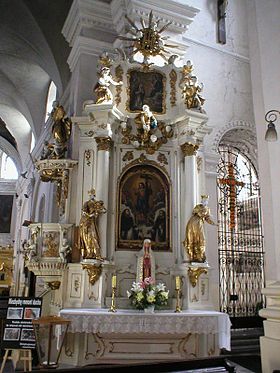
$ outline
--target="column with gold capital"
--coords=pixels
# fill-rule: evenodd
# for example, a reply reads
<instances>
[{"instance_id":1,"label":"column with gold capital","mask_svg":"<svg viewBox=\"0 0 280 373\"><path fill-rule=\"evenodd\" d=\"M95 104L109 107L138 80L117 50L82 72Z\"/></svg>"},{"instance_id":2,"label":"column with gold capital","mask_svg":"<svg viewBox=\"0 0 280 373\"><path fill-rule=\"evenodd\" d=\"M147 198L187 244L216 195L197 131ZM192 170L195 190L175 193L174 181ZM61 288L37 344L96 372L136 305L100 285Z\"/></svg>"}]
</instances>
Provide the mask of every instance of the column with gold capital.
<instances>
[{"instance_id":1,"label":"column with gold capital","mask_svg":"<svg viewBox=\"0 0 280 373\"><path fill-rule=\"evenodd\" d=\"M197 174L196 155L199 145L191 142L186 142L181 145L181 150L183 154L184 158L184 167L183 174L181 180L181 192L182 190L181 199L181 206L182 210L181 217L181 242L183 242L185 238L185 230L186 224L188 220L191 216L193 208L197 203L197 192L198 188L197 181ZM183 261L189 260L186 254L183 250Z\"/></svg>"},{"instance_id":2,"label":"column with gold capital","mask_svg":"<svg viewBox=\"0 0 280 373\"><path fill-rule=\"evenodd\" d=\"M108 206L109 188L109 171L110 165L109 163L110 153L113 143L112 139L108 135L103 137L97 137L95 138L97 145L97 161L96 186L96 196L103 201L105 206ZM101 249L101 256L106 259L108 255L107 250L107 224L108 214L100 216L99 226Z\"/></svg>"}]
</instances>

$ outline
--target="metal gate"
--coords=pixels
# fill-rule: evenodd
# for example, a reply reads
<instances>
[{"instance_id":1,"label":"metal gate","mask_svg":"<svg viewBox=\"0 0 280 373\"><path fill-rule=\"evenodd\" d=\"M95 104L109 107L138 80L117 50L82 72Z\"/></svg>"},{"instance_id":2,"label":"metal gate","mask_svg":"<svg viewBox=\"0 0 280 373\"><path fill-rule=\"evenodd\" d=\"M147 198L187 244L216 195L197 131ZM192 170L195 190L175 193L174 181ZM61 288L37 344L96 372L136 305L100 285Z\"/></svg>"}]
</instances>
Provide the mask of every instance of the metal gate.
<instances>
[{"instance_id":1,"label":"metal gate","mask_svg":"<svg viewBox=\"0 0 280 373\"><path fill-rule=\"evenodd\" d=\"M264 285L264 277L263 264L264 260L260 193L257 174L251 162L236 149L232 147L221 146L219 150L221 157L218 168L218 217L219 223L218 234L220 279L220 310L229 314L231 318L245 318L258 316L258 311L263 305L263 298L261 294L261 289Z\"/></svg>"}]
</instances>

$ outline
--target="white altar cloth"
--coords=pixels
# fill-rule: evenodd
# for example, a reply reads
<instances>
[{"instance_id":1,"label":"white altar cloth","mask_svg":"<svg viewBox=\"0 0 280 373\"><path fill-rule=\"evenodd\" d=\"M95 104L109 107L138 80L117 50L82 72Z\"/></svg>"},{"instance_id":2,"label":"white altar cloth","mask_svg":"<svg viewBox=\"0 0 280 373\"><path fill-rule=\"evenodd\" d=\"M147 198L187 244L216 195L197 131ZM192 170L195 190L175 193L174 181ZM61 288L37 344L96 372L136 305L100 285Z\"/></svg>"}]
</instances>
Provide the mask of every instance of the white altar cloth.
<instances>
[{"instance_id":1,"label":"white altar cloth","mask_svg":"<svg viewBox=\"0 0 280 373\"><path fill-rule=\"evenodd\" d=\"M68 332L75 333L130 334L159 334L187 335L188 333L197 334L214 334L218 335L218 347L230 350L230 331L231 323L228 315L224 313L214 311L192 310L187 310L180 313L176 313L168 311L156 311L150 315L142 311L124 310L119 310L115 313L111 313L106 309L64 309L60 311L60 315L72 321Z\"/></svg>"}]
</instances>

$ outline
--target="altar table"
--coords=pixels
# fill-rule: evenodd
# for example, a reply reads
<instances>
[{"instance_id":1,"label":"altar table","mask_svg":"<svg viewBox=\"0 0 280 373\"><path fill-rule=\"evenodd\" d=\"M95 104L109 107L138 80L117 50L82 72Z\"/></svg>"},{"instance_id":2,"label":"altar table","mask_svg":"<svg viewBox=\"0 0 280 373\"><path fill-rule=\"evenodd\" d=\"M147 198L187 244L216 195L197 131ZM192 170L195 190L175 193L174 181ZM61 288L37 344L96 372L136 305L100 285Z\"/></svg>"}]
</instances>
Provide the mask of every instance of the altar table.
<instances>
[{"instance_id":1,"label":"altar table","mask_svg":"<svg viewBox=\"0 0 280 373\"><path fill-rule=\"evenodd\" d=\"M64 361L76 365L80 365L98 362L116 362L152 360L174 360L218 355L221 348L230 349L230 320L228 314L212 311L184 311L180 313L175 313L171 311L156 311L150 314L135 310L118 310L114 314L105 309L62 309L60 315L72 321L69 330L70 334L66 341Z\"/></svg>"}]
</instances>

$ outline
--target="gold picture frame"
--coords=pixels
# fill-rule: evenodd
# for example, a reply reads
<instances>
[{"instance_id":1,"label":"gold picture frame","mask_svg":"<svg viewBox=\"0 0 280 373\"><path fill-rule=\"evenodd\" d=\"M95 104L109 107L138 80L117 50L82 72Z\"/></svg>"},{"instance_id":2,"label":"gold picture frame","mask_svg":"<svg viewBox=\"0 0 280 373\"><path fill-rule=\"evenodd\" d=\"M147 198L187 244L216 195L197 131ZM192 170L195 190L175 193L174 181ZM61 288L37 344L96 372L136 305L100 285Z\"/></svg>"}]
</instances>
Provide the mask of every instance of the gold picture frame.
<instances>
[{"instance_id":1,"label":"gold picture frame","mask_svg":"<svg viewBox=\"0 0 280 373\"><path fill-rule=\"evenodd\" d=\"M127 73L127 100L126 107L127 111L132 112L140 112L144 104L148 105L151 111L155 114L166 114L166 76L162 72L155 70L144 71L139 69L130 69Z\"/></svg>"},{"instance_id":2,"label":"gold picture frame","mask_svg":"<svg viewBox=\"0 0 280 373\"><path fill-rule=\"evenodd\" d=\"M134 165L125 169L118 181L117 216L116 228L117 242L117 250L139 250L145 237L152 239L152 249L160 251L171 251L171 208L170 201L171 185L168 177L161 169L150 164L136 164L133 161Z\"/></svg>"}]
</instances>

